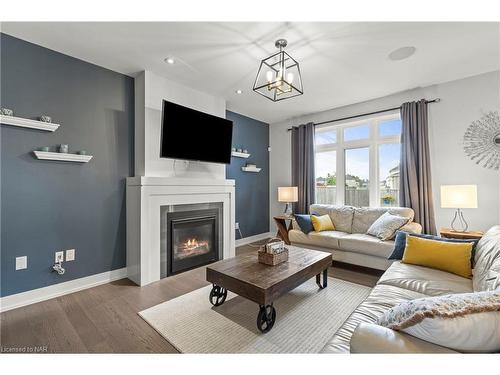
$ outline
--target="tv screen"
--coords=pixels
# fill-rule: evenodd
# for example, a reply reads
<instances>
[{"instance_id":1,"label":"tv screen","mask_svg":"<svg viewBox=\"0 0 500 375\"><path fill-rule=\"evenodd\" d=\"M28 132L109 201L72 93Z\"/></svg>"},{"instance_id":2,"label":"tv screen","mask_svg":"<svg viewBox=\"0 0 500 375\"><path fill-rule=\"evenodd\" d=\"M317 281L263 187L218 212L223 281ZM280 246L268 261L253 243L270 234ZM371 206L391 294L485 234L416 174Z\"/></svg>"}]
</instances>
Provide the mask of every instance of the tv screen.
<instances>
[{"instance_id":1,"label":"tv screen","mask_svg":"<svg viewBox=\"0 0 500 375\"><path fill-rule=\"evenodd\" d=\"M212 162L229 164L231 159L232 137L232 131L233 125L232 121L202 112L170 102L163 100L162 117L161 150L161 157L168 158Z\"/></svg>"}]
</instances>

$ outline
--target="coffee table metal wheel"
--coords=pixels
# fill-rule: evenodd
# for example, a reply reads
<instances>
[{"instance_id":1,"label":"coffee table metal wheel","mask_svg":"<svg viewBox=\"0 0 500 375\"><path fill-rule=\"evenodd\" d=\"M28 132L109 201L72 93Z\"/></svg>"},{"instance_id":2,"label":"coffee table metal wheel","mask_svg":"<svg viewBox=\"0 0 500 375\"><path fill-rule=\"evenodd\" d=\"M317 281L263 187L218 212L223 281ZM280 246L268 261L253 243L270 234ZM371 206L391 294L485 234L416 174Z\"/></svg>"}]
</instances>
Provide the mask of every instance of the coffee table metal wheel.
<instances>
[{"instance_id":1,"label":"coffee table metal wheel","mask_svg":"<svg viewBox=\"0 0 500 375\"><path fill-rule=\"evenodd\" d=\"M262 333L266 333L270 331L274 325L276 318L276 311L272 304L270 305L260 305L260 307L257 319L257 327Z\"/></svg>"},{"instance_id":2,"label":"coffee table metal wheel","mask_svg":"<svg viewBox=\"0 0 500 375\"><path fill-rule=\"evenodd\" d=\"M221 305L225 302L227 295L227 289L217 285L213 284L212 290L210 292L209 299L212 305L216 306L220 306Z\"/></svg>"}]
</instances>

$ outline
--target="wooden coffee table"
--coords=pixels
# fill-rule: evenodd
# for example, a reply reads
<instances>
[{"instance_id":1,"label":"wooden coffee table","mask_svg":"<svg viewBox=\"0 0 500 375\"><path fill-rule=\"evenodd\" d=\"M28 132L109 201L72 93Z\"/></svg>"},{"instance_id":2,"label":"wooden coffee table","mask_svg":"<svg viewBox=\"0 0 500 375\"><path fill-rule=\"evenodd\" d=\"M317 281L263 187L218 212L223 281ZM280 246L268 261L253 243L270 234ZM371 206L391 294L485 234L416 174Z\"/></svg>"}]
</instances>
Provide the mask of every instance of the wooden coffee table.
<instances>
[{"instance_id":1,"label":"wooden coffee table","mask_svg":"<svg viewBox=\"0 0 500 375\"><path fill-rule=\"evenodd\" d=\"M227 289L260 305L257 319L257 326L260 331L265 333L271 330L276 320L276 312L272 302L311 278L316 276L316 282L321 289L327 288L327 270L333 261L331 253L313 250L292 246L286 246L289 250L289 260L276 266L258 263L256 252L240 255L211 264L206 268L206 279L213 285L209 298L211 303L215 306L221 306L227 298Z\"/></svg>"}]
</instances>

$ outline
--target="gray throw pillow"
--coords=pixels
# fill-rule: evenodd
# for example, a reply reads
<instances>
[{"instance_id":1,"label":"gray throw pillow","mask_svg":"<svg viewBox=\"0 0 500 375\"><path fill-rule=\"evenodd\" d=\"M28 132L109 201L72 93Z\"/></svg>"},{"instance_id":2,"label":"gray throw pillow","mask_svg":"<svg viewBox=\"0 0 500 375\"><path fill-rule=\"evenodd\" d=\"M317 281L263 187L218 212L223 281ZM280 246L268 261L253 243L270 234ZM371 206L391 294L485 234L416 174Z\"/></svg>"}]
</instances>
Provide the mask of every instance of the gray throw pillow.
<instances>
[{"instance_id":1,"label":"gray throw pillow","mask_svg":"<svg viewBox=\"0 0 500 375\"><path fill-rule=\"evenodd\" d=\"M370 227L367 232L367 234L372 235L384 241L389 239L393 237L396 231L403 226L407 224L410 218L400 216L389 213L391 212L386 212L377 219Z\"/></svg>"}]
</instances>

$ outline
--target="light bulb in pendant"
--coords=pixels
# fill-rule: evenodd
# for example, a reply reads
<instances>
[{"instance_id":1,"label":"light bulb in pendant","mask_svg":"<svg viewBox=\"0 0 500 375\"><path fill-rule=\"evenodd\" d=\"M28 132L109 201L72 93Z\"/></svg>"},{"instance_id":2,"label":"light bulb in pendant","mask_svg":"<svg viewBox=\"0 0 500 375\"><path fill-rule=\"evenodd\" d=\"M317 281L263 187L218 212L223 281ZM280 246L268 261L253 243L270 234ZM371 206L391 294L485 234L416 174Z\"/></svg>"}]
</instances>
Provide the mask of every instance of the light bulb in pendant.
<instances>
[{"instance_id":1,"label":"light bulb in pendant","mask_svg":"<svg viewBox=\"0 0 500 375\"><path fill-rule=\"evenodd\" d=\"M287 72L287 77L286 81L290 84L293 82L294 77L293 73L289 72L288 74Z\"/></svg>"},{"instance_id":2,"label":"light bulb in pendant","mask_svg":"<svg viewBox=\"0 0 500 375\"><path fill-rule=\"evenodd\" d=\"M267 71L266 76L268 84L269 82L270 84L273 80L273 72L271 71Z\"/></svg>"}]
</instances>

